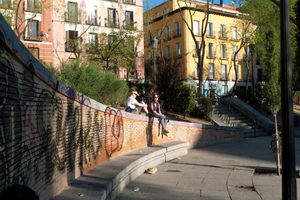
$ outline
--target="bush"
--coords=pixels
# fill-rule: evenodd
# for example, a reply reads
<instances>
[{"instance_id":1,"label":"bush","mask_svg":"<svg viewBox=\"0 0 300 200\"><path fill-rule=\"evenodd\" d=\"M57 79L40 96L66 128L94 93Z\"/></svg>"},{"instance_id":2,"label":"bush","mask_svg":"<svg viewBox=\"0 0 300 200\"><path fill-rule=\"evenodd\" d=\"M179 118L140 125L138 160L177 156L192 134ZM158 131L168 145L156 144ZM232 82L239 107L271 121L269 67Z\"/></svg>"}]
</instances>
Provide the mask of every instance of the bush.
<instances>
[{"instance_id":1,"label":"bush","mask_svg":"<svg viewBox=\"0 0 300 200\"><path fill-rule=\"evenodd\" d=\"M249 105L253 107L259 107L260 103L259 105L259 100L257 99L256 98L252 93L244 90L235 90L234 93L238 98Z\"/></svg>"},{"instance_id":2,"label":"bush","mask_svg":"<svg viewBox=\"0 0 300 200\"><path fill-rule=\"evenodd\" d=\"M117 78L115 74L107 71L103 71L101 66L96 63L92 63L86 64L80 60L76 60L75 62L68 64L64 63L61 67L61 71L60 76L62 81L66 83L69 86L81 93L95 100L104 104L116 107L117 106L124 106L124 104L128 95L128 91L129 89L126 81L120 80Z\"/></svg>"},{"instance_id":3,"label":"bush","mask_svg":"<svg viewBox=\"0 0 300 200\"><path fill-rule=\"evenodd\" d=\"M213 109L212 102L209 97L205 97L201 92L201 94L197 93L196 95L196 99L197 103L195 108L193 112L194 115L200 118L203 118L209 120L211 116Z\"/></svg>"},{"instance_id":4,"label":"bush","mask_svg":"<svg viewBox=\"0 0 300 200\"><path fill-rule=\"evenodd\" d=\"M195 93L196 89L194 84L189 84L184 82L179 88L178 97L176 100L175 105L176 110L184 114L184 117L192 111L195 107L195 97L196 99Z\"/></svg>"}]
</instances>

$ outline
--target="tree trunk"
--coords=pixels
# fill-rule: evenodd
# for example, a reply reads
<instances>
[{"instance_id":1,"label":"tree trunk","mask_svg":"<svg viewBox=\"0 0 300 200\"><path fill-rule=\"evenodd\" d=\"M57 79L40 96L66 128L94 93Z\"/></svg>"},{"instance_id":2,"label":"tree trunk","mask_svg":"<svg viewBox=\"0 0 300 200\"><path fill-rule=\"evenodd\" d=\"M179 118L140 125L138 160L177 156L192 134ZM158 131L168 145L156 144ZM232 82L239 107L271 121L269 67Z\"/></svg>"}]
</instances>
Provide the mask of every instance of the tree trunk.
<instances>
[{"instance_id":1,"label":"tree trunk","mask_svg":"<svg viewBox=\"0 0 300 200\"><path fill-rule=\"evenodd\" d=\"M281 173L280 172L280 149L279 138L277 126L277 116L275 113L274 117L275 129L275 133L276 149L276 160L277 170L277 174L279 177Z\"/></svg>"}]
</instances>

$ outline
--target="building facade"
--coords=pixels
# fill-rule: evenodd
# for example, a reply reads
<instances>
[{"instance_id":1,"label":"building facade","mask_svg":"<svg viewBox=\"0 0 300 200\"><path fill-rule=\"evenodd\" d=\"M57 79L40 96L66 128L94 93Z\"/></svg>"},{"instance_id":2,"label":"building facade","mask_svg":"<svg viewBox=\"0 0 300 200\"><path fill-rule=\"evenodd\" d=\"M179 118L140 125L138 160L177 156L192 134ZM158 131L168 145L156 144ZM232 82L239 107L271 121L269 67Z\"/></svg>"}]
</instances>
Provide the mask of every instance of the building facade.
<instances>
[{"instance_id":1,"label":"building facade","mask_svg":"<svg viewBox=\"0 0 300 200\"><path fill-rule=\"evenodd\" d=\"M76 59L73 50L69 44L69 40L77 38L81 41L81 57L88 57L90 51L89 47L104 33L108 35L113 29L108 25L111 23L115 24L114 32L118 30L123 23L134 23L137 30L135 34L143 34L143 4L142 0L112 0L108 1L102 0L56 0L54 3L54 7L60 6L60 11L53 14L53 63L56 67L60 62L72 59ZM144 79L145 75L144 68L144 56L143 37L141 37L139 42L135 44L137 54L135 70L130 76L131 79ZM118 74L120 78L126 78L127 74L127 69L120 68Z\"/></svg>"},{"instance_id":2,"label":"building facade","mask_svg":"<svg viewBox=\"0 0 300 200\"><path fill-rule=\"evenodd\" d=\"M198 57L196 51L196 46L193 37L183 19L183 17L191 28L193 25L193 32L198 44L201 45L201 38L202 21L204 17L207 3L200 1L194 1L190 4L186 4L184 1L170 0L144 13L145 26L145 55L147 64L153 68L153 55L163 55L163 59L170 59L181 63L181 79L186 82L199 85L198 72ZM250 76L249 86L251 89L252 69L252 57L249 47L241 48L236 57L235 71L234 68L234 55L241 45L241 37L249 37L248 32L239 17L242 15L234 5L222 5L211 4L211 9L207 25L207 29L205 37L205 51L203 67L203 94L207 96L210 90L220 95L226 95L233 90L237 71L237 89L245 89L248 72ZM151 45L155 36L159 41L157 50L154 52ZM192 21L187 5L191 5L193 16ZM255 80L257 72L253 73ZM256 28L251 25L248 29ZM248 64L248 69L245 65Z\"/></svg>"},{"instance_id":3,"label":"building facade","mask_svg":"<svg viewBox=\"0 0 300 200\"><path fill-rule=\"evenodd\" d=\"M58 68L62 62L78 58L74 53L74 49L70 43L71 40L78 40L80 47L80 57L87 59L91 52L89 47L95 43L100 34L105 33L108 35L113 29L108 25L112 23L116 24L113 31L118 31L122 25L129 23L134 24L136 28L135 36L140 35L142 36L134 47L136 52L135 67L134 72L129 75L130 80L137 80L145 78L144 61L143 20L143 0L49 0L42 1L36 0L21 0L21 2L12 0L4 0L0 2L0 9L2 14L11 25L22 42L32 53L37 58ZM126 68L120 68L117 72L119 77L125 79L128 74Z\"/></svg>"}]
</instances>

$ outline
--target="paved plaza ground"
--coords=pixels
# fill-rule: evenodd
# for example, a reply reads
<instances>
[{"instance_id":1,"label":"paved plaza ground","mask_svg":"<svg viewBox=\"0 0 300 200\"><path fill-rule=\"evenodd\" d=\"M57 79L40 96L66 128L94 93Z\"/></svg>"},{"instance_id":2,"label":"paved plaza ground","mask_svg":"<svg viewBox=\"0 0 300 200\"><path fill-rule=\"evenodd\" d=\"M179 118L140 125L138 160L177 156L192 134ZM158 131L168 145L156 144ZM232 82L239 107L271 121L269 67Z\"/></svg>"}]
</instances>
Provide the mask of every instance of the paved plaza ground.
<instances>
[{"instance_id":1,"label":"paved plaza ground","mask_svg":"<svg viewBox=\"0 0 300 200\"><path fill-rule=\"evenodd\" d=\"M118 197L117 200L152 199L181 200L185 199L190 200L198 199L203 200L276 200L281 198L281 178L273 174L253 174L255 169L260 168L275 169L276 165L272 154L269 149L269 143L272 137L247 138L240 142L221 144L193 149L189 150L188 155L175 159L157 166L158 171L153 175L147 174L143 174L128 185ZM296 170L300 170L300 138L295 138L296 152ZM300 183L297 177L298 195L300 195Z\"/></svg>"}]
</instances>

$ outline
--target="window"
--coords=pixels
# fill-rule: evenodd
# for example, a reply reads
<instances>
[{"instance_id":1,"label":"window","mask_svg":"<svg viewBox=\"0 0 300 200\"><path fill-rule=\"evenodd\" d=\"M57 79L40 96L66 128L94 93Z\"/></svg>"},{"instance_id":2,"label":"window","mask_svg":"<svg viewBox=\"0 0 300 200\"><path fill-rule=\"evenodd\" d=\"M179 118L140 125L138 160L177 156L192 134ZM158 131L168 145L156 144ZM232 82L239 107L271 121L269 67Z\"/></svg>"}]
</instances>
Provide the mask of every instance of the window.
<instances>
[{"instance_id":1,"label":"window","mask_svg":"<svg viewBox=\"0 0 300 200\"><path fill-rule=\"evenodd\" d=\"M235 54L238 50L238 46L233 46L233 58L234 60L234 56L235 56L235 60L238 60L239 59L238 54L237 52L236 57Z\"/></svg>"},{"instance_id":2,"label":"window","mask_svg":"<svg viewBox=\"0 0 300 200\"><path fill-rule=\"evenodd\" d=\"M85 23L92 25L98 25L98 23L99 23L97 19L98 19L97 6L94 6L92 11L87 17L87 22Z\"/></svg>"},{"instance_id":3,"label":"window","mask_svg":"<svg viewBox=\"0 0 300 200\"><path fill-rule=\"evenodd\" d=\"M174 35L175 37L180 36L180 22L175 22L175 34Z\"/></svg>"},{"instance_id":4,"label":"window","mask_svg":"<svg viewBox=\"0 0 300 200\"><path fill-rule=\"evenodd\" d=\"M133 27L134 23L133 14L134 13L130 11L126 11L125 13L125 17L127 28L128 26Z\"/></svg>"},{"instance_id":5,"label":"window","mask_svg":"<svg viewBox=\"0 0 300 200\"><path fill-rule=\"evenodd\" d=\"M164 15L169 13L169 7L166 7L164 10Z\"/></svg>"},{"instance_id":6,"label":"window","mask_svg":"<svg viewBox=\"0 0 300 200\"><path fill-rule=\"evenodd\" d=\"M5 6L6 8L11 6L11 0L0 0L1 7Z\"/></svg>"},{"instance_id":7,"label":"window","mask_svg":"<svg viewBox=\"0 0 300 200\"><path fill-rule=\"evenodd\" d=\"M248 74L248 69L245 65L245 79L244 79L246 82Z\"/></svg>"},{"instance_id":8,"label":"window","mask_svg":"<svg viewBox=\"0 0 300 200\"><path fill-rule=\"evenodd\" d=\"M156 32L156 38L160 37L160 29L157 29Z\"/></svg>"},{"instance_id":9,"label":"window","mask_svg":"<svg viewBox=\"0 0 300 200\"><path fill-rule=\"evenodd\" d=\"M238 38L237 31L237 27L232 27L232 40L237 40Z\"/></svg>"},{"instance_id":10,"label":"window","mask_svg":"<svg viewBox=\"0 0 300 200\"><path fill-rule=\"evenodd\" d=\"M159 12L156 12L155 15L155 19L159 17Z\"/></svg>"},{"instance_id":11,"label":"window","mask_svg":"<svg viewBox=\"0 0 300 200\"><path fill-rule=\"evenodd\" d=\"M243 36L245 41L249 41L249 34L248 29L244 29L243 32Z\"/></svg>"},{"instance_id":12,"label":"window","mask_svg":"<svg viewBox=\"0 0 300 200\"><path fill-rule=\"evenodd\" d=\"M150 31L148 34L148 39L147 37L148 43L148 45L151 45L152 43L152 39Z\"/></svg>"},{"instance_id":13,"label":"window","mask_svg":"<svg viewBox=\"0 0 300 200\"><path fill-rule=\"evenodd\" d=\"M194 35L200 35L200 30L199 21L195 20L193 22L193 29Z\"/></svg>"},{"instance_id":14,"label":"window","mask_svg":"<svg viewBox=\"0 0 300 200\"><path fill-rule=\"evenodd\" d=\"M226 44L221 44L221 59L227 59L227 49Z\"/></svg>"},{"instance_id":15,"label":"window","mask_svg":"<svg viewBox=\"0 0 300 200\"><path fill-rule=\"evenodd\" d=\"M222 80L227 80L227 65L223 64L221 66L221 70Z\"/></svg>"},{"instance_id":16,"label":"window","mask_svg":"<svg viewBox=\"0 0 300 200\"><path fill-rule=\"evenodd\" d=\"M72 22L79 22L79 21L78 17L79 19L78 7L77 3L73 2L68 2L68 8L67 17L67 21Z\"/></svg>"},{"instance_id":17,"label":"window","mask_svg":"<svg viewBox=\"0 0 300 200\"><path fill-rule=\"evenodd\" d=\"M149 63L152 62L152 51L149 51L148 55L148 59Z\"/></svg>"},{"instance_id":18,"label":"window","mask_svg":"<svg viewBox=\"0 0 300 200\"><path fill-rule=\"evenodd\" d=\"M165 57L166 59L170 59L170 46L169 45L165 47Z\"/></svg>"},{"instance_id":19,"label":"window","mask_svg":"<svg viewBox=\"0 0 300 200\"><path fill-rule=\"evenodd\" d=\"M244 60L246 61L250 61L250 49L248 45L245 50Z\"/></svg>"},{"instance_id":20,"label":"window","mask_svg":"<svg viewBox=\"0 0 300 200\"><path fill-rule=\"evenodd\" d=\"M166 26L165 29L165 40L170 40L171 39L170 34L170 26Z\"/></svg>"},{"instance_id":21,"label":"window","mask_svg":"<svg viewBox=\"0 0 300 200\"><path fill-rule=\"evenodd\" d=\"M212 43L208 43L208 57L210 58L214 58L214 44Z\"/></svg>"},{"instance_id":22,"label":"window","mask_svg":"<svg viewBox=\"0 0 300 200\"><path fill-rule=\"evenodd\" d=\"M222 24L220 26L220 38L226 38L226 26Z\"/></svg>"},{"instance_id":23,"label":"window","mask_svg":"<svg viewBox=\"0 0 300 200\"><path fill-rule=\"evenodd\" d=\"M209 37L213 37L214 35L213 27L213 23L208 23L207 26L207 36Z\"/></svg>"},{"instance_id":24,"label":"window","mask_svg":"<svg viewBox=\"0 0 300 200\"><path fill-rule=\"evenodd\" d=\"M66 41L66 47L65 51L70 52L70 51L73 52L75 50L78 37L78 32L76 31L67 31L66 34L67 32Z\"/></svg>"},{"instance_id":25,"label":"window","mask_svg":"<svg viewBox=\"0 0 300 200\"><path fill-rule=\"evenodd\" d=\"M239 80L239 65L236 65L235 68L235 70L233 70L233 80L236 80L236 71L237 73L237 80Z\"/></svg>"},{"instance_id":26,"label":"window","mask_svg":"<svg viewBox=\"0 0 300 200\"><path fill-rule=\"evenodd\" d=\"M41 31L40 30L41 26L41 22L36 20L32 20L28 21L27 31L27 35L25 39L30 40L42 40L41 36L40 35Z\"/></svg>"},{"instance_id":27,"label":"window","mask_svg":"<svg viewBox=\"0 0 300 200\"><path fill-rule=\"evenodd\" d=\"M117 21L116 18L116 10L114 9L108 8L108 22L107 26L116 26Z\"/></svg>"},{"instance_id":28,"label":"window","mask_svg":"<svg viewBox=\"0 0 300 200\"><path fill-rule=\"evenodd\" d=\"M176 48L175 54L176 58L181 57L181 47L180 42L179 42L175 44L175 50Z\"/></svg>"},{"instance_id":29,"label":"window","mask_svg":"<svg viewBox=\"0 0 300 200\"><path fill-rule=\"evenodd\" d=\"M89 33L89 43L87 45L87 52L90 52L96 48L97 48L98 44L98 35L94 33Z\"/></svg>"},{"instance_id":30,"label":"window","mask_svg":"<svg viewBox=\"0 0 300 200\"><path fill-rule=\"evenodd\" d=\"M214 63L213 65L213 63L209 63L209 67L208 65L209 69L209 79L214 79L215 75Z\"/></svg>"},{"instance_id":31,"label":"window","mask_svg":"<svg viewBox=\"0 0 300 200\"><path fill-rule=\"evenodd\" d=\"M197 43L198 45L199 50L201 46L200 47L201 43L200 41L196 41L196 42L196 43L194 43L194 56L198 57L196 56L198 56L197 53L197 48L196 44Z\"/></svg>"},{"instance_id":32,"label":"window","mask_svg":"<svg viewBox=\"0 0 300 200\"><path fill-rule=\"evenodd\" d=\"M199 77L198 70L198 64L199 63L195 62L195 78L198 78Z\"/></svg>"},{"instance_id":33,"label":"window","mask_svg":"<svg viewBox=\"0 0 300 200\"><path fill-rule=\"evenodd\" d=\"M36 59L39 59L39 48L32 47L28 47L28 49L31 53Z\"/></svg>"},{"instance_id":34,"label":"window","mask_svg":"<svg viewBox=\"0 0 300 200\"><path fill-rule=\"evenodd\" d=\"M27 7L26 11L33 11L37 12L35 11L39 12L42 10L40 9L39 8L39 4L38 0L27 0ZM9 0L6 0L7 3ZM2 1L4 0L0 0Z\"/></svg>"},{"instance_id":35,"label":"window","mask_svg":"<svg viewBox=\"0 0 300 200\"><path fill-rule=\"evenodd\" d=\"M133 4L134 5L135 4L135 0L123 0L123 3L129 4ZM117 0L115 1L118 2Z\"/></svg>"}]
</instances>

